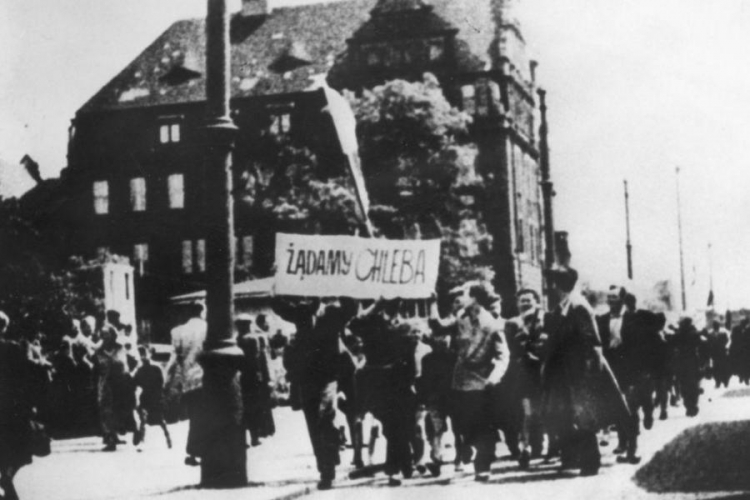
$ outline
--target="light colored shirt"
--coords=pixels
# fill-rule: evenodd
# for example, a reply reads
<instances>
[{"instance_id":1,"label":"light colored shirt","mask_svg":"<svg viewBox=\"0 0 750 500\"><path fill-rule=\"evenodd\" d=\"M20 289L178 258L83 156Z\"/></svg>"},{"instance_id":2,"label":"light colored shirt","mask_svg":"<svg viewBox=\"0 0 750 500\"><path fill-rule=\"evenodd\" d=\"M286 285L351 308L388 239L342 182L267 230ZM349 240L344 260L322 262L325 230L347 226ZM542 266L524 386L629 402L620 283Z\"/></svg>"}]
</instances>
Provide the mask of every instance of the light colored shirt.
<instances>
[{"instance_id":1,"label":"light colored shirt","mask_svg":"<svg viewBox=\"0 0 750 500\"><path fill-rule=\"evenodd\" d=\"M509 358L507 346L502 335L503 329L503 322L495 318L483 308L478 308L475 315L467 309L458 319L458 333L456 339L457 359L454 371L452 385L454 390L465 391L484 390L487 386L498 382L504 373Z\"/></svg>"},{"instance_id":2,"label":"light colored shirt","mask_svg":"<svg viewBox=\"0 0 750 500\"><path fill-rule=\"evenodd\" d=\"M622 337L621 333L622 327L622 316L620 315L617 316L611 315L609 325L610 334L609 341L609 348L612 349L619 347L622 343Z\"/></svg>"},{"instance_id":3,"label":"light colored shirt","mask_svg":"<svg viewBox=\"0 0 750 500\"><path fill-rule=\"evenodd\" d=\"M559 307L561 312L562 316L567 316L568 313L572 303L570 294L568 294L563 297L558 307Z\"/></svg>"},{"instance_id":4,"label":"light colored shirt","mask_svg":"<svg viewBox=\"0 0 750 500\"><path fill-rule=\"evenodd\" d=\"M202 387L203 370L197 359L203 350L207 329L207 323L201 318L190 318L185 324L175 327L171 333L174 352L171 364L175 364L173 377L181 382L183 393L198 389Z\"/></svg>"}]
</instances>

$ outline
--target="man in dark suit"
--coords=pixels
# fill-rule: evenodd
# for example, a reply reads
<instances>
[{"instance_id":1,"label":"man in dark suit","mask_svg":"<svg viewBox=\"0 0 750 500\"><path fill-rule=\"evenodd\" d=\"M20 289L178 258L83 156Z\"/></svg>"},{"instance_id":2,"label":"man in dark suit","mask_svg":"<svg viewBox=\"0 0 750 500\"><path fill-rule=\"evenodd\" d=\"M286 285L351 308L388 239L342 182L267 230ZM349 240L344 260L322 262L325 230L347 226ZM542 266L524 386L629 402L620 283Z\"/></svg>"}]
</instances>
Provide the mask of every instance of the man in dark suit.
<instances>
[{"instance_id":1,"label":"man in dark suit","mask_svg":"<svg viewBox=\"0 0 750 500\"><path fill-rule=\"evenodd\" d=\"M349 300L333 300L324 305L317 300L301 300L293 304L278 297L272 305L275 313L296 326L297 332L293 342L285 349L284 365L289 370L292 387L293 407L303 410L320 477L317 489L326 490L333 486L336 466L340 464L339 447L339 433L334 423L341 361L341 342L346 324L356 311Z\"/></svg>"},{"instance_id":2,"label":"man in dark suit","mask_svg":"<svg viewBox=\"0 0 750 500\"><path fill-rule=\"evenodd\" d=\"M620 429L627 456L618 457L618 462L636 464L641 460L637 455L638 439L640 432L639 410L643 411L643 425L647 431L653 426L653 396L656 380L660 370L659 365L662 361L659 354L663 348L660 333L665 323L664 314L659 315L646 310L638 310L635 296L627 292L624 300L625 308L622 314L622 321L620 354L617 377L631 412L631 417L625 427Z\"/></svg>"},{"instance_id":3,"label":"man in dark suit","mask_svg":"<svg viewBox=\"0 0 750 500\"><path fill-rule=\"evenodd\" d=\"M560 435L563 468L579 467L582 475L596 475L600 467L601 459L596 436L598 430L612 424L626 422L629 417L629 411L609 365L602 353L602 345L592 310L586 301L574 290L578 275L575 270L567 267L548 270L553 292L559 297L559 305L549 317L549 343L542 370L543 400L543 416L549 431Z\"/></svg>"},{"instance_id":4,"label":"man in dark suit","mask_svg":"<svg viewBox=\"0 0 750 500\"><path fill-rule=\"evenodd\" d=\"M519 419L520 437L520 445L519 464L522 469L528 468L530 459L542 457L543 433L540 418L541 394L541 378L542 352L547 336L545 315L540 306L540 296L535 290L523 289L516 293L520 315L507 321L505 325L505 333L510 351L510 364L505 379L514 389L512 405Z\"/></svg>"},{"instance_id":5,"label":"man in dark suit","mask_svg":"<svg viewBox=\"0 0 750 500\"><path fill-rule=\"evenodd\" d=\"M623 344L623 324L630 322L624 318L628 316L628 312L624 307L625 289L617 285L610 285L607 296L608 312L596 317L597 326L602 342L602 351L621 387L625 361L625 354ZM614 451L615 455L627 452L626 428L618 427L618 445Z\"/></svg>"}]
</instances>

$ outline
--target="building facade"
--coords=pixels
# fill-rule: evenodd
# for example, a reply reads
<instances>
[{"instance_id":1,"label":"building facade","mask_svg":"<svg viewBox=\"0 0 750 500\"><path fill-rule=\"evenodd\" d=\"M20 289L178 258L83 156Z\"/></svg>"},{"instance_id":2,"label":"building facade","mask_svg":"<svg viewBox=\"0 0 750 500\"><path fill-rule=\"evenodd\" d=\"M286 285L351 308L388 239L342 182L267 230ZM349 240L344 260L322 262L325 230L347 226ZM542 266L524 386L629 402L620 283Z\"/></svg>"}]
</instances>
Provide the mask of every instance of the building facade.
<instances>
[{"instance_id":1,"label":"building facade","mask_svg":"<svg viewBox=\"0 0 750 500\"><path fill-rule=\"evenodd\" d=\"M534 64L525 58L525 42L513 14L514 0L353 0L270 10L263 0L244 0L242 9L231 20L232 114L239 130L233 163L250 162L266 138L286 134L315 151L325 165L343 165L321 85L358 92L395 78L418 81L426 71L437 75L448 101L474 116L470 132L479 149L478 163L493 205L486 216L494 239L493 255L498 291L510 305L515 291L523 287L542 288L543 237ZM68 228L68 252L87 255L106 251L129 256L136 270L141 328L159 337L165 334L157 318L169 297L204 287L206 241L212 232L205 219L205 177L203 128L205 115L205 21L200 19L176 22L78 111L70 127L68 166L63 175L69 191L63 225ZM238 264L263 271L271 266L273 229L239 213L236 222Z\"/></svg>"}]
</instances>

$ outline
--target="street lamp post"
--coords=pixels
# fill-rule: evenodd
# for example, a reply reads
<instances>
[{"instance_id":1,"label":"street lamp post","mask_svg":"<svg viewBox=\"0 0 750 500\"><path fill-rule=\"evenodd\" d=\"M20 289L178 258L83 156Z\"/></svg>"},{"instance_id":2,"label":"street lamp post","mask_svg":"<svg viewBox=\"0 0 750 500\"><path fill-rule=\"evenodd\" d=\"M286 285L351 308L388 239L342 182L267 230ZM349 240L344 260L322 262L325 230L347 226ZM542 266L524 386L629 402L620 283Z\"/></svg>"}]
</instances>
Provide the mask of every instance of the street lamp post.
<instances>
[{"instance_id":1,"label":"street lamp post","mask_svg":"<svg viewBox=\"0 0 750 500\"><path fill-rule=\"evenodd\" d=\"M556 258L555 237L553 214L553 200L555 193L550 171L550 155L548 138L549 130L547 118L546 91L540 88L537 92L540 100L541 123L539 132L540 148L540 158L541 186L543 201L543 219L545 250L545 258L544 263L545 269L551 269L555 263ZM553 308L556 304L549 277L545 281L545 287L548 303L548 307Z\"/></svg>"},{"instance_id":2,"label":"street lamp post","mask_svg":"<svg viewBox=\"0 0 750 500\"><path fill-rule=\"evenodd\" d=\"M230 117L230 68L229 17L225 0L208 0L206 27L206 86L207 108L205 175L208 225L206 269L206 299L208 330L201 362L204 368L203 384L205 420L199 423L204 440L201 461L201 486L216 488L247 485L246 450L245 431L242 420L243 410L239 374L243 354L234 341L233 328L234 220L232 191L231 157L237 130Z\"/></svg>"}]
</instances>

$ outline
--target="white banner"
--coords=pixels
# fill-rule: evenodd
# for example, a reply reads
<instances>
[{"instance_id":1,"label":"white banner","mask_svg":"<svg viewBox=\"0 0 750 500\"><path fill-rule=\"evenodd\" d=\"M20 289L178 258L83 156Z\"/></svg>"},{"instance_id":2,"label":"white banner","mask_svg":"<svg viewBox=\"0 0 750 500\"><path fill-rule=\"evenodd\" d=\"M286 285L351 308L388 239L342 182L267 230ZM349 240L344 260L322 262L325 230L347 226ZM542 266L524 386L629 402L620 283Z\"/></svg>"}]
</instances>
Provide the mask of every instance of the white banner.
<instances>
[{"instance_id":1,"label":"white banner","mask_svg":"<svg viewBox=\"0 0 750 500\"><path fill-rule=\"evenodd\" d=\"M415 299L428 298L434 291L437 279L440 256L440 240L392 240L343 236L299 235L278 233L276 237L276 263L275 294L282 295L317 297L342 296L360 299L396 298Z\"/></svg>"}]
</instances>

